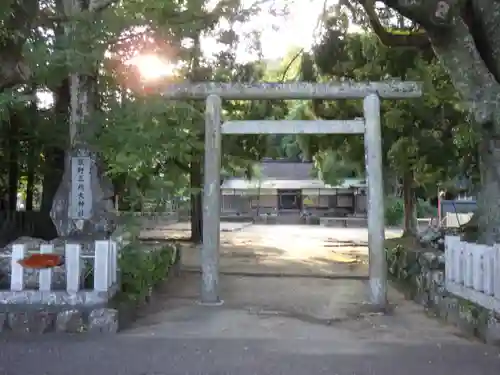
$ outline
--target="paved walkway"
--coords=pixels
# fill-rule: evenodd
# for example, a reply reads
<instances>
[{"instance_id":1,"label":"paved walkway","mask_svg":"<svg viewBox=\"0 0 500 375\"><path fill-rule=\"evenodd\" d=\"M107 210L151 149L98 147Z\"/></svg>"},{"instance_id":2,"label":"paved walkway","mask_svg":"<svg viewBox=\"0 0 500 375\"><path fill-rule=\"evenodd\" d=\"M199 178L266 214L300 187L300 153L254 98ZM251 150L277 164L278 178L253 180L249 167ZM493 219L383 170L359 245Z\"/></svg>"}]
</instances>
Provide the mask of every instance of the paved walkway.
<instances>
[{"instance_id":1,"label":"paved walkway","mask_svg":"<svg viewBox=\"0 0 500 375\"><path fill-rule=\"evenodd\" d=\"M398 293L391 291L391 301L397 306L391 317L363 313L362 302L365 286L361 281L325 280L222 276L221 283L225 304L220 307L204 307L196 303L199 282L198 275L186 274L168 286L132 328L118 335L105 337L65 336L44 336L13 338L0 342L0 375L256 375L303 375L307 374L352 375L388 375L392 373L408 375L497 375L500 368L500 350L459 337L454 329L424 315L420 307L402 299Z\"/></svg>"},{"instance_id":2,"label":"paved walkway","mask_svg":"<svg viewBox=\"0 0 500 375\"><path fill-rule=\"evenodd\" d=\"M97 341L69 339L33 342L29 344L18 342L2 345L0 371L6 375L195 375L317 375L321 374L336 375L384 375L393 374L416 375L428 374L437 375L498 375L500 363L497 353L480 347L456 343L443 344L423 343L416 345L391 344L372 342L355 345L338 340L322 341L300 340L289 341L277 340L221 339L190 339L143 337L122 337L115 339L106 339Z\"/></svg>"}]
</instances>

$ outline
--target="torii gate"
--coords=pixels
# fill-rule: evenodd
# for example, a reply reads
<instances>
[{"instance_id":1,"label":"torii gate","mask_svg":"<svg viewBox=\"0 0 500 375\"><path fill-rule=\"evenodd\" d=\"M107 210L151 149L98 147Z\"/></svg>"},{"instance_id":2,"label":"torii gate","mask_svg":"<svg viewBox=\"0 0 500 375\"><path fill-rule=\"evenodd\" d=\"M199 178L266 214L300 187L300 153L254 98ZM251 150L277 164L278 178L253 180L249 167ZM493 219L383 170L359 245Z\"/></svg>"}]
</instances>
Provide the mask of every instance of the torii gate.
<instances>
[{"instance_id":1,"label":"torii gate","mask_svg":"<svg viewBox=\"0 0 500 375\"><path fill-rule=\"evenodd\" d=\"M201 285L201 303L209 305L223 304L219 294L219 263L221 194L220 187L221 157L221 134L365 134L365 157L368 191L368 216L369 276L370 302L376 307L385 308L387 303L387 269L384 245L385 234L380 111L380 99L399 99L414 98L422 96L420 84L416 82L386 81L384 82L370 82L308 83L304 82L284 83L217 83L211 82L174 84L169 86L163 96L168 100L206 99L205 128L205 150L203 204L203 243L201 253L202 280ZM221 114L221 99L238 100L262 100L363 99L364 119L346 120L295 121L281 120L231 121L223 122Z\"/></svg>"}]
</instances>

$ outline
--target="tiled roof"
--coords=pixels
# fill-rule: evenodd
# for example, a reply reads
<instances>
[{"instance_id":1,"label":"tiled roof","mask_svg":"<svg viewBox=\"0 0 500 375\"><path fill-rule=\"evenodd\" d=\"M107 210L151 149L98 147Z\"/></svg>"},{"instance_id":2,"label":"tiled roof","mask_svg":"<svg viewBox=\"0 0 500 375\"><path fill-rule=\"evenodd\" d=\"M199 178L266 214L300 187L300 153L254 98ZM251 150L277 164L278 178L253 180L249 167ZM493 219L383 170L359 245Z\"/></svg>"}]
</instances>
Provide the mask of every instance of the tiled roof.
<instances>
[{"instance_id":1,"label":"tiled roof","mask_svg":"<svg viewBox=\"0 0 500 375\"><path fill-rule=\"evenodd\" d=\"M365 187L367 183L360 179L346 179L338 186L331 186L326 184L321 180L313 177L313 163L308 163L292 162L280 160L275 160L271 161L264 161L258 165L262 178L249 181L242 178L238 178L234 177L225 179L221 187L224 189L233 189L240 190L256 188L269 189L319 189L342 188L348 188L352 186Z\"/></svg>"}]
</instances>

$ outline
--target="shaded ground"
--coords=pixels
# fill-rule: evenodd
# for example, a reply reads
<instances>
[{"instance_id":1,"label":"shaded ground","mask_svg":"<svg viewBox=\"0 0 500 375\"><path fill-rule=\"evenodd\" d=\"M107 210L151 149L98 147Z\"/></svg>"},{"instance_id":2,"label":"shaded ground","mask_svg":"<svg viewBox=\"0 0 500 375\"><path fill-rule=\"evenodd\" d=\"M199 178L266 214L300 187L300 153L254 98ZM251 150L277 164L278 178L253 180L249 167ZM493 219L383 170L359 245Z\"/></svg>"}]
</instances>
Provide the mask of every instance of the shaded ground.
<instances>
[{"instance_id":1,"label":"shaded ground","mask_svg":"<svg viewBox=\"0 0 500 375\"><path fill-rule=\"evenodd\" d=\"M197 273L183 272L181 276L159 290L154 302L144 310L132 328L115 336L107 337L42 335L0 339L0 375L15 375L282 375L326 374L333 375L387 375L391 373L409 375L431 374L436 375L497 375L500 368L500 350L461 337L457 330L425 315L422 308L391 289L389 295L393 310L390 316L370 313L365 302L366 281L317 278L281 277L249 277L222 274L220 278L221 295L225 303L217 308L198 304L200 277ZM238 270L246 266L256 274L266 269L293 270L328 273L346 272L349 262L366 257L366 249L358 243L366 241L367 233L364 229L311 228L291 226L251 226L232 232L223 232L222 260L223 268ZM182 224L173 228L156 230L153 234L161 238L176 232L183 233ZM194 268L197 252L193 248L184 262L191 260ZM388 231L387 237L396 236L400 232ZM358 272L363 269L364 265L357 265ZM344 241L358 242L357 246Z\"/></svg>"},{"instance_id":2,"label":"shaded ground","mask_svg":"<svg viewBox=\"0 0 500 375\"><path fill-rule=\"evenodd\" d=\"M232 273L254 275L312 276L336 278L341 277L363 278L368 276L368 255L367 242L368 234L366 228L328 228L316 226L294 225L253 225L233 223L221 223L220 269L222 273ZM189 237L189 223L177 223L154 231L143 232L144 236L159 238L165 237L184 238ZM196 270L200 269L200 247L186 244L182 256L182 263L185 269ZM400 230L388 230L386 236L390 238L400 235Z\"/></svg>"},{"instance_id":3,"label":"shaded ground","mask_svg":"<svg viewBox=\"0 0 500 375\"><path fill-rule=\"evenodd\" d=\"M455 330L425 316L414 303L403 300L396 292L391 292L391 298L396 307L393 316L363 314L362 304L365 287L362 281L323 280L288 278L257 278L222 276L221 281L225 303L222 307L206 307L196 304L199 276L191 273L183 276L163 290L159 297L132 329L113 337L56 336L48 335L11 339L0 342L0 373L7 375L185 375L291 375L318 374L341 375L387 375L391 373L409 375L433 374L438 375L496 375L500 366L499 350L457 337Z\"/></svg>"},{"instance_id":4,"label":"shaded ground","mask_svg":"<svg viewBox=\"0 0 500 375\"><path fill-rule=\"evenodd\" d=\"M0 344L0 375L234 375L296 375L313 374L346 375L387 375L391 373L410 375L434 374L439 375L496 375L500 366L499 350L460 337L456 330L426 316L418 305L405 300L396 291L390 290L390 300L394 307L393 314L386 316L368 313L365 303L366 283L359 280L336 280L305 278L246 277L222 274L220 280L221 294L225 304L217 308L198 305L200 278L198 274L183 272L180 277L159 291L154 303L144 310L132 328L113 337L63 336L51 335L3 338ZM354 274L352 267L360 273L366 268L362 261L366 258L366 229L314 228L287 226L253 226L242 228L232 224L222 227L222 269L239 271L246 267L254 274L268 270L328 274L347 272ZM178 224L145 233L160 238L186 235L186 225ZM185 253L184 263L196 268L197 252L194 248ZM395 237L399 232L389 231L386 237Z\"/></svg>"},{"instance_id":5,"label":"shaded ground","mask_svg":"<svg viewBox=\"0 0 500 375\"><path fill-rule=\"evenodd\" d=\"M368 289L366 280L335 280L304 278L245 277L230 275L222 275L220 280L221 294L224 303L221 307L209 308L198 305L200 278L197 274L183 273L181 277L161 290L156 302L144 310L141 317L127 334L136 335L150 334L177 337L195 336L202 338L220 337L263 338L317 338L328 339L333 334L354 339L367 339L411 342L445 340L460 341L457 335L459 331L426 316L420 306L404 299L403 295L390 287L389 294L392 311L389 315L370 313L369 306L366 302ZM324 331L325 327L332 327L333 331Z\"/></svg>"}]
</instances>

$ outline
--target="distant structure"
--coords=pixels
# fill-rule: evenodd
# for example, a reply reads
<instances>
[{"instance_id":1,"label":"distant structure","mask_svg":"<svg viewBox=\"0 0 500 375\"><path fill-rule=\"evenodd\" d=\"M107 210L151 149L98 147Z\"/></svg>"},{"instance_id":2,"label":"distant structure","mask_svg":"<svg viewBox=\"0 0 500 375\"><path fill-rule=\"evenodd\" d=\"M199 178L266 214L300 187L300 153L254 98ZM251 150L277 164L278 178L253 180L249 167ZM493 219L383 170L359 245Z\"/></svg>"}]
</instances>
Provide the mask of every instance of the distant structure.
<instances>
[{"instance_id":1,"label":"distant structure","mask_svg":"<svg viewBox=\"0 0 500 375\"><path fill-rule=\"evenodd\" d=\"M309 162L291 162L287 160L273 160L265 159L259 164L260 176L252 180L233 177L225 179L221 186L222 199L221 203L222 217L235 216L256 217L267 214L274 214L280 216L287 216L292 220L305 214L320 217L331 216L365 216L367 211L366 181L359 179L346 179L340 186L330 186L317 178L313 177L313 164Z\"/></svg>"}]
</instances>

